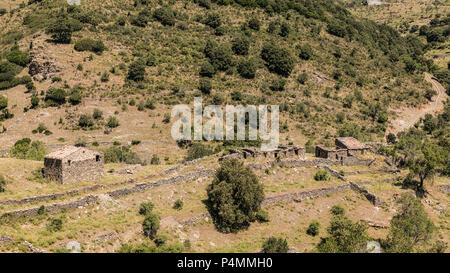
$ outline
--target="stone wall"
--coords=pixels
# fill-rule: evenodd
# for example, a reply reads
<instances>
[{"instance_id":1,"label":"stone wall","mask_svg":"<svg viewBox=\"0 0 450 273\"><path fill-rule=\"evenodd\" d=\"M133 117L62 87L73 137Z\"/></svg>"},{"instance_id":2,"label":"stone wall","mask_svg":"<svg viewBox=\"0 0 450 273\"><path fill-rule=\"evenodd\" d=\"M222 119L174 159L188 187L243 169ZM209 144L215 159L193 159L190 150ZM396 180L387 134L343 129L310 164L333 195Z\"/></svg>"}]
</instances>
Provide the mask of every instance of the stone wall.
<instances>
[{"instance_id":1,"label":"stone wall","mask_svg":"<svg viewBox=\"0 0 450 273\"><path fill-rule=\"evenodd\" d=\"M53 204L44 207L46 212L50 214L56 213L65 210L70 210L91 205L96 204L99 200L98 196L92 195L88 195L84 197L70 202ZM32 207L34 208L23 209L5 213L0 218L13 217L33 217L38 216L38 212L41 207Z\"/></svg>"},{"instance_id":2,"label":"stone wall","mask_svg":"<svg viewBox=\"0 0 450 273\"><path fill-rule=\"evenodd\" d=\"M328 170L332 176L336 177L339 179L348 183L351 189L359 193L364 195L373 205L378 206L384 203L383 202L380 197L378 197L361 186L361 183L358 184L350 181L336 171L332 169L328 166L324 166L323 168Z\"/></svg>"},{"instance_id":3,"label":"stone wall","mask_svg":"<svg viewBox=\"0 0 450 273\"><path fill-rule=\"evenodd\" d=\"M213 175L215 172L215 170L205 169L200 169L184 175L175 176L175 177L165 179L161 179L154 182L149 182L137 184L134 186L126 188L118 189L107 192L108 195L115 198L128 195L133 193L142 192L152 188L158 187L164 185L179 183L188 181L195 178L207 177Z\"/></svg>"},{"instance_id":4,"label":"stone wall","mask_svg":"<svg viewBox=\"0 0 450 273\"><path fill-rule=\"evenodd\" d=\"M293 202L291 201L300 202L307 199L323 196L334 193L342 191L350 190L351 188L350 184L346 184L344 185L321 188L308 191L300 192L289 193L266 198L261 204L261 207L265 207L281 202ZM190 226L210 216L209 213L205 213L198 215L189 219L179 222L180 226L184 227L185 226Z\"/></svg>"},{"instance_id":5,"label":"stone wall","mask_svg":"<svg viewBox=\"0 0 450 273\"><path fill-rule=\"evenodd\" d=\"M272 151L261 151L257 149L253 148L244 148L240 150L229 150L230 154L220 157L219 161L235 158L239 159L256 158L296 158L305 159L305 148L296 146L281 146L277 149Z\"/></svg>"},{"instance_id":6,"label":"stone wall","mask_svg":"<svg viewBox=\"0 0 450 273\"><path fill-rule=\"evenodd\" d=\"M63 164L63 168L62 172L63 176L62 181L63 184L76 182L81 181L94 181L100 179L104 176L104 157L100 156L98 162L95 157L89 160L78 161L74 161L69 165L65 163Z\"/></svg>"}]
</instances>

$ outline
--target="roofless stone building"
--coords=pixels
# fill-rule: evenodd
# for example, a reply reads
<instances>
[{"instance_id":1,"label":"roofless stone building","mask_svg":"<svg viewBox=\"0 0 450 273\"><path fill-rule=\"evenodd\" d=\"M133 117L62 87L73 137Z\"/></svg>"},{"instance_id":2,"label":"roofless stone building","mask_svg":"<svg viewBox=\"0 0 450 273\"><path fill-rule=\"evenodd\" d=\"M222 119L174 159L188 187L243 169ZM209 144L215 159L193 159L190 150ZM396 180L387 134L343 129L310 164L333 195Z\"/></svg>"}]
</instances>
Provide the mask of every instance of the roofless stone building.
<instances>
[{"instance_id":1,"label":"roofless stone building","mask_svg":"<svg viewBox=\"0 0 450 273\"><path fill-rule=\"evenodd\" d=\"M99 152L90 150L82 147L70 146L65 146L45 156L44 161L44 176L48 179L57 181L63 184L71 183L89 180L96 180L102 178L104 174L104 155Z\"/></svg>"},{"instance_id":2,"label":"roofless stone building","mask_svg":"<svg viewBox=\"0 0 450 273\"><path fill-rule=\"evenodd\" d=\"M316 146L315 155L316 157L325 158L333 160L343 160L343 158L360 155L367 151L371 148L352 137L341 137L335 139L335 148L330 148L319 145Z\"/></svg>"}]
</instances>

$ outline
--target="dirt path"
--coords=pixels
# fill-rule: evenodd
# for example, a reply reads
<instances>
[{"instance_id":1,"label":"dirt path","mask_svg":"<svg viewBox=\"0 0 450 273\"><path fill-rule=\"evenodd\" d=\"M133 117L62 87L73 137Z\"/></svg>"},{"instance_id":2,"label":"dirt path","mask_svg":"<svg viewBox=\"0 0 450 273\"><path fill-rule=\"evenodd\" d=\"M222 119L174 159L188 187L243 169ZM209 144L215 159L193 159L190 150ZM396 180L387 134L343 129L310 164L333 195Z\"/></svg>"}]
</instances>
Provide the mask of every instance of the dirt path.
<instances>
[{"instance_id":1,"label":"dirt path","mask_svg":"<svg viewBox=\"0 0 450 273\"><path fill-rule=\"evenodd\" d=\"M391 126L387 129L386 134L391 133L397 134L397 133L405 130L412 127L418 121L422 118L427 114L432 114L442 110L444 106L444 102L448 97L443 86L429 73L425 73L425 80L431 84L433 89L438 93L432 99L432 101L425 105L419 108L408 108L404 107L396 110L398 116L395 120L391 121Z\"/></svg>"}]
</instances>

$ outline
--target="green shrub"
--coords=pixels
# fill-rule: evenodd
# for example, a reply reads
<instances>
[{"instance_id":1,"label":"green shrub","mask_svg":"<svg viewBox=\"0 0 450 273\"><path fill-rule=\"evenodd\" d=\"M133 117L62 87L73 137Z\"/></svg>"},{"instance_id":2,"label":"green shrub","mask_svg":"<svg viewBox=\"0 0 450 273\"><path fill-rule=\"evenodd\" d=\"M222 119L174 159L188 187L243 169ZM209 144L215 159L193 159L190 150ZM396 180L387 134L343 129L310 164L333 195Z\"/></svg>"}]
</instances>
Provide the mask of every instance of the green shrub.
<instances>
[{"instance_id":1,"label":"green shrub","mask_svg":"<svg viewBox=\"0 0 450 273\"><path fill-rule=\"evenodd\" d=\"M311 222L306 232L308 235L313 236L313 237L318 235L319 233L320 224L319 222L314 220L314 221Z\"/></svg>"},{"instance_id":2,"label":"green shrub","mask_svg":"<svg viewBox=\"0 0 450 273\"><path fill-rule=\"evenodd\" d=\"M146 214L145 218L142 224L142 228L143 230L144 236L148 237L151 239L155 239L155 238L160 226L160 220L158 216L156 214L152 213L147 213L149 214Z\"/></svg>"},{"instance_id":3,"label":"green shrub","mask_svg":"<svg viewBox=\"0 0 450 273\"><path fill-rule=\"evenodd\" d=\"M82 99L83 96L82 96L81 92L77 91L72 91L71 95L69 97L69 102L73 105L77 105L81 103Z\"/></svg>"},{"instance_id":4,"label":"green shrub","mask_svg":"<svg viewBox=\"0 0 450 273\"><path fill-rule=\"evenodd\" d=\"M160 160L157 154L153 154L153 156L152 156L150 164L153 165L158 165L160 164Z\"/></svg>"},{"instance_id":5,"label":"green shrub","mask_svg":"<svg viewBox=\"0 0 450 273\"><path fill-rule=\"evenodd\" d=\"M155 243L157 247L159 247L165 244L167 240L167 236L163 235L157 235L155 239L154 240Z\"/></svg>"},{"instance_id":6,"label":"green shrub","mask_svg":"<svg viewBox=\"0 0 450 273\"><path fill-rule=\"evenodd\" d=\"M305 84L307 82L308 78L308 74L306 72L302 72L304 73L301 73L298 77L297 81L301 84Z\"/></svg>"},{"instance_id":7,"label":"green shrub","mask_svg":"<svg viewBox=\"0 0 450 273\"><path fill-rule=\"evenodd\" d=\"M39 97L35 96L32 96L30 100L31 104L31 108L34 109L38 107L40 101Z\"/></svg>"},{"instance_id":8,"label":"green shrub","mask_svg":"<svg viewBox=\"0 0 450 273\"><path fill-rule=\"evenodd\" d=\"M171 26L175 25L176 20L175 13L171 8L167 7L162 7L157 9L156 9L153 14L153 17L164 25Z\"/></svg>"},{"instance_id":9,"label":"green shrub","mask_svg":"<svg viewBox=\"0 0 450 273\"><path fill-rule=\"evenodd\" d=\"M215 12L208 13L203 22L204 24L209 26L212 28L216 28L220 26L221 26L222 22L220 14L216 12Z\"/></svg>"},{"instance_id":10,"label":"green shrub","mask_svg":"<svg viewBox=\"0 0 450 273\"><path fill-rule=\"evenodd\" d=\"M96 108L93 111L93 118L97 120L102 119L103 113L100 109Z\"/></svg>"},{"instance_id":11,"label":"green shrub","mask_svg":"<svg viewBox=\"0 0 450 273\"><path fill-rule=\"evenodd\" d=\"M208 41L204 51L206 56L209 58L210 62L214 67L216 70L225 71L232 67L233 65L232 49L231 48L228 44L222 44L218 45L218 44L212 41Z\"/></svg>"},{"instance_id":12,"label":"green shrub","mask_svg":"<svg viewBox=\"0 0 450 273\"><path fill-rule=\"evenodd\" d=\"M118 120L115 116L109 116L108 120L107 121L107 127L111 128L115 128L119 126L120 124Z\"/></svg>"},{"instance_id":13,"label":"green shrub","mask_svg":"<svg viewBox=\"0 0 450 273\"><path fill-rule=\"evenodd\" d=\"M103 151L105 159L105 163L113 163L124 162L128 164L142 164L141 160L136 153L132 152L128 146L117 147L119 145L115 145Z\"/></svg>"},{"instance_id":14,"label":"green shrub","mask_svg":"<svg viewBox=\"0 0 450 273\"><path fill-rule=\"evenodd\" d=\"M238 36L232 40L232 48L233 52L237 55L247 55L249 50L250 44L250 39L244 36Z\"/></svg>"},{"instance_id":15,"label":"green shrub","mask_svg":"<svg viewBox=\"0 0 450 273\"><path fill-rule=\"evenodd\" d=\"M144 215L144 216L149 214L153 211L154 205L152 202L144 202L140 204L139 213L140 215Z\"/></svg>"},{"instance_id":16,"label":"green shrub","mask_svg":"<svg viewBox=\"0 0 450 273\"><path fill-rule=\"evenodd\" d=\"M247 229L250 223L256 221L256 214L260 209L261 203L264 199L264 193L262 185L258 183L258 178L251 170L236 159L232 159L221 163L220 169L218 169L212 182L207 188L207 205L217 229L223 232L236 232L242 229Z\"/></svg>"},{"instance_id":17,"label":"green shrub","mask_svg":"<svg viewBox=\"0 0 450 273\"><path fill-rule=\"evenodd\" d=\"M181 199L177 199L174 204L173 207L175 210L182 210L183 206L183 201Z\"/></svg>"},{"instance_id":18,"label":"green shrub","mask_svg":"<svg viewBox=\"0 0 450 273\"><path fill-rule=\"evenodd\" d=\"M72 34L74 30L72 25L69 19L68 18L67 14L59 14L54 22L49 25L46 30L47 34L50 34L52 39L56 42L59 43L66 43L66 44L70 43L72 38Z\"/></svg>"},{"instance_id":19,"label":"green shrub","mask_svg":"<svg viewBox=\"0 0 450 273\"><path fill-rule=\"evenodd\" d=\"M270 218L268 212L264 210L260 209L257 213L256 216L257 221L261 223L268 222L270 221Z\"/></svg>"},{"instance_id":20,"label":"green shrub","mask_svg":"<svg viewBox=\"0 0 450 273\"><path fill-rule=\"evenodd\" d=\"M322 170L317 171L315 175L314 174L314 179L317 181L326 181L330 179L330 175L328 171L324 169L320 169Z\"/></svg>"},{"instance_id":21,"label":"green shrub","mask_svg":"<svg viewBox=\"0 0 450 273\"><path fill-rule=\"evenodd\" d=\"M66 97L67 95L64 89L63 89L51 87L47 90L45 97L45 101L50 105L60 105L65 103L66 101Z\"/></svg>"},{"instance_id":22,"label":"green shrub","mask_svg":"<svg viewBox=\"0 0 450 273\"><path fill-rule=\"evenodd\" d=\"M146 73L145 68L145 64L142 59L137 59L139 60L135 61L129 66L128 71L127 79L130 80L137 82L143 81L145 79Z\"/></svg>"},{"instance_id":23,"label":"green shrub","mask_svg":"<svg viewBox=\"0 0 450 273\"><path fill-rule=\"evenodd\" d=\"M31 59L28 53L29 52L24 52L20 51L18 47L14 47L12 50L6 53L6 59L10 62L19 65L23 67L30 63Z\"/></svg>"},{"instance_id":24,"label":"green shrub","mask_svg":"<svg viewBox=\"0 0 450 273\"><path fill-rule=\"evenodd\" d=\"M303 45L299 45L298 44L297 49L299 53L299 57L304 60L310 60L313 56L314 54L312 48L307 44Z\"/></svg>"},{"instance_id":25,"label":"green shrub","mask_svg":"<svg viewBox=\"0 0 450 273\"><path fill-rule=\"evenodd\" d=\"M4 192L5 190L6 181L2 174L0 174L0 192Z\"/></svg>"},{"instance_id":26,"label":"green shrub","mask_svg":"<svg viewBox=\"0 0 450 273\"><path fill-rule=\"evenodd\" d=\"M345 214L345 210L342 206L338 205L334 205L330 210L330 212L334 215L339 216L337 215L344 216Z\"/></svg>"},{"instance_id":27,"label":"green shrub","mask_svg":"<svg viewBox=\"0 0 450 273\"><path fill-rule=\"evenodd\" d=\"M86 114L82 114L79 119L78 124L79 126L84 128L91 127L94 125L94 122L91 116Z\"/></svg>"},{"instance_id":28,"label":"green shrub","mask_svg":"<svg viewBox=\"0 0 450 273\"><path fill-rule=\"evenodd\" d=\"M31 139L27 138L23 138L23 139L16 141L16 142L12 148L11 146L10 152L10 156L13 157L21 159L25 159L42 161L47 151L44 145L41 141L33 141L32 143Z\"/></svg>"},{"instance_id":29,"label":"green shrub","mask_svg":"<svg viewBox=\"0 0 450 273\"><path fill-rule=\"evenodd\" d=\"M273 79L269 87L272 91L282 91L286 88L285 87L287 81L284 79L280 78L281 79Z\"/></svg>"},{"instance_id":30,"label":"green shrub","mask_svg":"<svg viewBox=\"0 0 450 273\"><path fill-rule=\"evenodd\" d=\"M201 158L212 154L213 152L211 148L201 143L193 143L188 149L187 155L185 159L185 161L191 161L195 159Z\"/></svg>"},{"instance_id":31,"label":"green shrub","mask_svg":"<svg viewBox=\"0 0 450 273\"><path fill-rule=\"evenodd\" d=\"M361 223L353 222L344 216L335 216L331 221L330 225L327 229L329 236L325 238L321 238L321 240L317 247L317 250L322 253L360 253L366 251L366 247L370 237L367 233L367 226Z\"/></svg>"},{"instance_id":32,"label":"green shrub","mask_svg":"<svg viewBox=\"0 0 450 273\"><path fill-rule=\"evenodd\" d=\"M51 218L50 217L49 222L47 225L47 230L51 231L49 232L54 232L61 231L63 223L61 219L57 218Z\"/></svg>"},{"instance_id":33,"label":"green shrub","mask_svg":"<svg viewBox=\"0 0 450 273\"><path fill-rule=\"evenodd\" d=\"M261 52L261 57L266 63L266 65L270 72L276 73L284 77L288 77L293 69L295 64L293 57L289 51L285 48L279 47L273 43L265 43Z\"/></svg>"},{"instance_id":34,"label":"green shrub","mask_svg":"<svg viewBox=\"0 0 450 273\"><path fill-rule=\"evenodd\" d=\"M2 95L0 93L0 110L6 109L8 105L8 99Z\"/></svg>"},{"instance_id":35,"label":"green shrub","mask_svg":"<svg viewBox=\"0 0 450 273\"><path fill-rule=\"evenodd\" d=\"M212 84L210 79L206 78L200 78L199 85L199 90L204 94L210 94L212 88Z\"/></svg>"},{"instance_id":36,"label":"green shrub","mask_svg":"<svg viewBox=\"0 0 450 273\"><path fill-rule=\"evenodd\" d=\"M201 67L200 73L199 71L200 76L205 77L213 77L215 73L215 69L213 65L212 64L208 62L204 62Z\"/></svg>"},{"instance_id":37,"label":"green shrub","mask_svg":"<svg viewBox=\"0 0 450 273\"><path fill-rule=\"evenodd\" d=\"M262 251L264 253L287 253L289 249L288 246L286 239L273 237L271 237L265 241L262 248L263 248Z\"/></svg>"},{"instance_id":38,"label":"green shrub","mask_svg":"<svg viewBox=\"0 0 450 273\"><path fill-rule=\"evenodd\" d=\"M257 67L255 61L251 59L247 59L249 60L241 60L238 65L237 70L238 72L243 78L252 79L255 77Z\"/></svg>"},{"instance_id":39,"label":"green shrub","mask_svg":"<svg viewBox=\"0 0 450 273\"><path fill-rule=\"evenodd\" d=\"M257 17L256 16L252 16L249 20L247 24L248 24L249 28L250 28L256 31L259 31L261 24L261 23Z\"/></svg>"}]
</instances>

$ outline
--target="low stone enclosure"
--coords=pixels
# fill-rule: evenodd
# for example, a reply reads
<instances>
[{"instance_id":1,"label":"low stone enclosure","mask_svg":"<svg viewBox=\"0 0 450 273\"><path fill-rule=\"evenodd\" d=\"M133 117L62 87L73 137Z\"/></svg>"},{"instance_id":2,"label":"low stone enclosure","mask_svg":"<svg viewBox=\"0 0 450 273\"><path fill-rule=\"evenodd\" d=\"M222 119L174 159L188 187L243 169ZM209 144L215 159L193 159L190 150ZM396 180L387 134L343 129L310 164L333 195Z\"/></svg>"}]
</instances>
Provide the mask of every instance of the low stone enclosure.
<instances>
[{"instance_id":1,"label":"low stone enclosure","mask_svg":"<svg viewBox=\"0 0 450 273\"><path fill-rule=\"evenodd\" d=\"M219 159L220 161L233 158L241 159L254 158L296 158L305 159L305 148L296 146L280 146L279 148L272 151L262 151L258 149L254 148L244 148L240 150L231 149L229 150L230 154L224 156Z\"/></svg>"}]
</instances>

